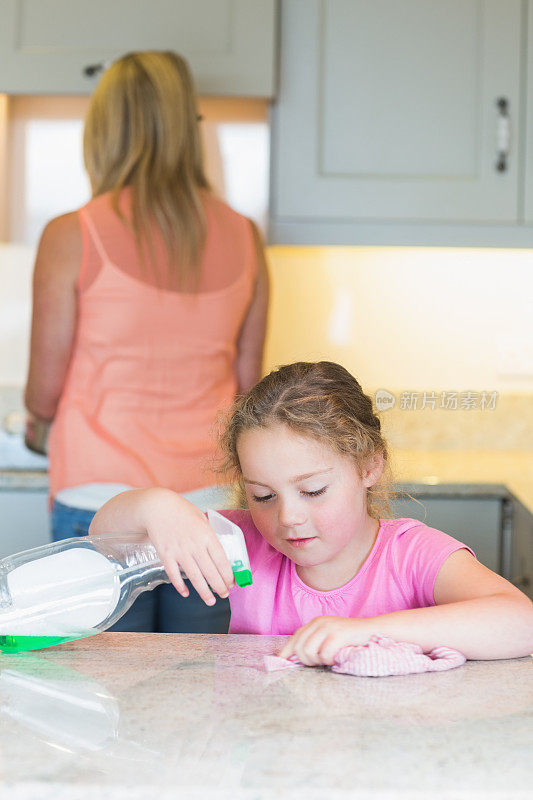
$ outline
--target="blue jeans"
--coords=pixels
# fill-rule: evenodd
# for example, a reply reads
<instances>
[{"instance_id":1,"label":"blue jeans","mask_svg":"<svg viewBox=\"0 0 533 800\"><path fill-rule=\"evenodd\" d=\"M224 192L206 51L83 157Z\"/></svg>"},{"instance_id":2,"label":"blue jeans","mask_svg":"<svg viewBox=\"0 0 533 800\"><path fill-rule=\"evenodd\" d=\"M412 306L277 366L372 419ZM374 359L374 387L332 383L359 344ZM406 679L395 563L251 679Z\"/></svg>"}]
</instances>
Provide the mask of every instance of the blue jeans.
<instances>
[{"instance_id":1,"label":"blue jeans","mask_svg":"<svg viewBox=\"0 0 533 800\"><path fill-rule=\"evenodd\" d=\"M216 603L213 607L207 606L188 579L183 579L190 593L186 599L170 584L163 584L150 591L143 592L119 621L108 629L108 631L203 633L227 634L229 628L230 616L229 600L218 597L214 592ZM52 541L58 541L66 538L86 536L95 511L74 508L54 500L51 519Z\"/></svg>"}]
</instances>

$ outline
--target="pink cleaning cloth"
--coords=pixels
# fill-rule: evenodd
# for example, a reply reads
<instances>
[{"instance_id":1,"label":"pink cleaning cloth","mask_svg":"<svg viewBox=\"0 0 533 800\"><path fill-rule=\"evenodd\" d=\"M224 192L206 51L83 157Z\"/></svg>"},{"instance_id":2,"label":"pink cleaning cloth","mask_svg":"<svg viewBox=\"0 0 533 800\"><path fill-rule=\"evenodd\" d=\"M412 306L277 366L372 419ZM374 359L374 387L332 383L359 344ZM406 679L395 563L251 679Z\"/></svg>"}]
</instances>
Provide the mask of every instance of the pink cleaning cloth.
<instances>
[{"instance_id":1,"label":"pink cleaning cloth","mask_svg":"<svg viewBox=\"0 0 533 800\"><path fill-rule=\"evenodd\" d=\"M435 648L426 655L418 644L399 642L389 638L373 635L364 645L354 645L343 647L336 655L334 664L330 667L332 671L360 676L370 676L375 677L447 670L460 666L465 663L466 657L456 650L443 646ZM297 667L306 666L293 655L288 659L272 656L264 656L264 667L267 672Z\"/></svg>"}]
</instances>

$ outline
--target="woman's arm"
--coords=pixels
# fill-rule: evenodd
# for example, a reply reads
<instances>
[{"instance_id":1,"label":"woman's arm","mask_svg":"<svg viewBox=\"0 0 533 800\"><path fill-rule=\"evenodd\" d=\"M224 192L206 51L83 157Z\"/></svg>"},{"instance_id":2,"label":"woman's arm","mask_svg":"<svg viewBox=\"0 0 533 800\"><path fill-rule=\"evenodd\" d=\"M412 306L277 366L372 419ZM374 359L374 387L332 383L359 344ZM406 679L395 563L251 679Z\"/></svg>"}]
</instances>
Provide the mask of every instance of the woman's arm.
<instances>
[{"instance_id":1,"label":"woman's arm","mask_svg":"<svg viewBox=\"0 0 533 800\"><path fill-rule=\"evenodd\" d=\"M264 249L260 233L256 225L250 220L253 232L257 258L258 268L253 297L240 332L237 344L236 373L237 372L238 393L244 393L259 380L261 376L262 362L267 318L269 295L269 281Z\"/></svg>"},{"instance_id":2,"label":"woman's arm","mask_svg":"<svg viewBox=\"0 0 533 800\"><path fill-rule=\"evenodd\" d=\"M44 229L39 245L33 274L33 306L29 371L25 394L25 404L28 411L40 419L48 421L53 419L63 387L75 333L77 308L75 287L81 261L81 235L77 213L73 212L52 220Z\"/></svg>"},{"instance_id":3,"label":"woman's arm","mask_svg":"<svg viewBox=\"0 0 533 800\"><path fill-rule=\"evenodd\" d=\"M426 653L439 646L446 646L460 651L467 659L478 660L506 659L526 656L533 653L533 604L529 598L507 581L481 564L464 548L453 553L446 559L438 573L434 587L434 598L436 606L398 611L369 618L357 619L328 616L318 617L299 629L283 647L279 655L287 659L294 652L304 664L333 664L336 653L344 646L366 643L372 635L388 637L394 640L419 644Z\"/></svg>"},{"instance_id":4,"label":"woman's arm","mask_svg":"<svg viewBox=\"0 0 533 800\"><path fill-rule=\"evenodd\" d=\"M125 491L111 499L97 513L90 524L89 535L108 533L146 533L154 545L167 573L175 588L185 597L189 594L180 572L180 566L207 605L213 605L216 601L211 589L226 598L235 582L231 566L223 548L204 514L190 502L171 490L158 488Z\"/></svg>"}]
</instances>

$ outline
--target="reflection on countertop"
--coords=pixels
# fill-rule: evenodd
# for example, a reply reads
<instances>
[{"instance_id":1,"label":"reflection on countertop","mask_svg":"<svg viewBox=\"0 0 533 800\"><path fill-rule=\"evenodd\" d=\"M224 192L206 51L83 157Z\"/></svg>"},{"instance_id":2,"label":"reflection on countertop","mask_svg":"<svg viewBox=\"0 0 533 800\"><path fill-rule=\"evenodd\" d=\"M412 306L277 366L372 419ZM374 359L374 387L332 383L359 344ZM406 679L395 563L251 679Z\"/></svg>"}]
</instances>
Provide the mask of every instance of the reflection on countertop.
<instances>
[{"instance_id":1,"label":"reflection on countertop","mask_svg":"<svg viewBox=\"0 0 533 800\"><path fill-rule=\"evenodd\" d=\"M532 658L471 662L447 672L376 678L362 678L334 673L323 667L265 674L261 657L274 652L287 637L240 635L103 633L95 637L54 647L32 655L0 656L1 724L0 787L8 788L15 798L56 797L95 798L102 790L109 799L188 796L259 800L275 796L296 798L411 797L457 798L458 786L466 797L525 797L530 778L531 712L533 708Z\"/></svg>"}]
</instances>

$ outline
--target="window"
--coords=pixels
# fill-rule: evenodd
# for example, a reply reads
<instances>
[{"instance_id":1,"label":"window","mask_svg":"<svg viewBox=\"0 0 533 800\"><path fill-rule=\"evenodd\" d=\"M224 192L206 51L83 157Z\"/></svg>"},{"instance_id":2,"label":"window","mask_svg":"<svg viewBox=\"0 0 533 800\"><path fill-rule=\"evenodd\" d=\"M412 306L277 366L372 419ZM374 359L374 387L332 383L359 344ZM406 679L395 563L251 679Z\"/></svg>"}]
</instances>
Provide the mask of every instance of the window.
<instances>
[{"instance_id":1,"label":"window","mask_svg":"<svg viewBox=\"0 0 533 800\"><path fill-rule=\"evenodd\" d=\"M47 220L83 205L90 197L90 185L84 169L82 149L83 121L89 102L89 97L40 97L19 96L4 98L0 107L0 128L3 132L5 156L9 169L4 171L5 177L0 189L3 201L0 205L0 239L35 246ZM266 102L255 100L200 98L199 105L203 120L201 124L207 173L214 190L238 211L254 219L261 229L265 231L268 205L269 133Z\"/></svg>"},{"instance_id":2,"label":"window","mask_svg":"<svg viewBox=\"0 0 533 800\"><path fill-rule=\"evenodd\" d=\"M31 279L37 243L45 225L53 217L74 210L90 199L90 185L83 166L82 145L83 120L89 103L89 97L0 96L0 385L22 386L25 380L27 365L31 308ZM201 125L207 174L214 191L238 211L253 219L265 232L268 206L269 134L267 103L263 100L226 98L199 98L199 110L203 117Z\"/></svg>"}]
</instances>

